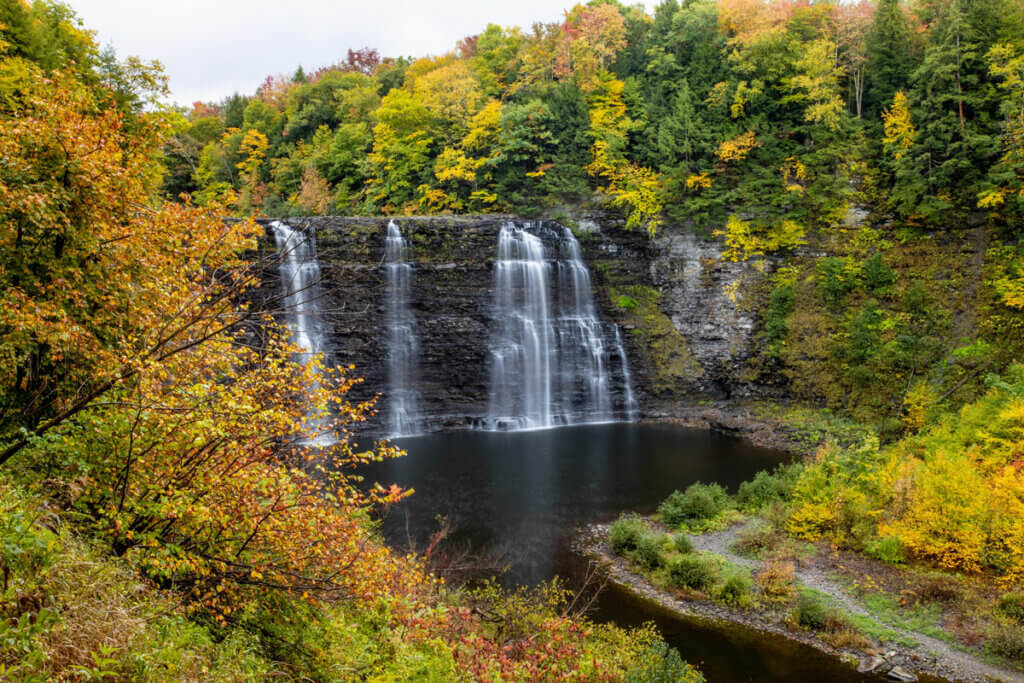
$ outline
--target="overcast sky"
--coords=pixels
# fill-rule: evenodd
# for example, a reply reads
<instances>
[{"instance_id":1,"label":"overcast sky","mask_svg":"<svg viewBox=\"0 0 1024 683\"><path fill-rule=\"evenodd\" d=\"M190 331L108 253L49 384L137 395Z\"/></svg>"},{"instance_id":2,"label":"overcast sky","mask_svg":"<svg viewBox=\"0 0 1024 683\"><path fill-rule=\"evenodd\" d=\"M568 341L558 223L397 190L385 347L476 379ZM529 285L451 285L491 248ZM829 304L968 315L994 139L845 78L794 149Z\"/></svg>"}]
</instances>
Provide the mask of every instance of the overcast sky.
<instances>
[{"instance_id":1,"label":"overcast sky","mask_svg":"<svg viewBox=\"0 0 1024 683\"><path fill-rule=\"evenodd\" d=\"M147 60L160 59L169 77L174 100L185 105L197 100L218 100L235 92L251 94L268 74L292 73L299 64L308 70L334 63L345 57L348 48L374 47L384 56L421 56L449 52L462 37L481 32L488 23L528 28L536 21L551 22L561 20L562 10L574 4L569 0L506 0L494 3L470 0L228 0L67 0L88 28L96 31L101 45L112 44L120 57L135 55Z\"/></svg>"}]
</instances>

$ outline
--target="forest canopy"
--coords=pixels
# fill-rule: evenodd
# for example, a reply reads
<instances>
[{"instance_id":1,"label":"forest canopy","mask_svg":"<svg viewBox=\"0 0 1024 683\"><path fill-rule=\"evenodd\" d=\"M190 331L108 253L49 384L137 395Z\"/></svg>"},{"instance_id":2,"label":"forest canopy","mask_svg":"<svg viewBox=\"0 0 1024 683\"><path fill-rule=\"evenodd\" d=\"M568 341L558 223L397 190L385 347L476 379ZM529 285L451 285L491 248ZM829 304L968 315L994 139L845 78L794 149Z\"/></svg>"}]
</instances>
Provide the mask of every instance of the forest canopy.
<instances>
[{"instance_id":1,"label":"forest canopy","mask_svg":"<svg viewBox=\"0 0 1024 683\"><path fill-rule=\"evenodd\" d=\"M381 57L374 49L349 50L346 59L312 71L269 77L250 95L236 95L184 111L165 150L169 172L163 189L171 196L189 195L199 204L225 200L241 212L257 209L269 214L405 214L512 211L525 214L594 200L622 214L626 226L654 230L665 219L724 226L740 255L799 244L807 230L833 225L854 204L870 204L883 217L930 229L977 216L1008 223L1020 218L1024 199L1023 109L1024 11L1014 0L834 2L742 0L663 1L650 16L641 7L597 0L568 9L560 23L538 23L527 29L489 25L439 57Z\"/></svg>"}]
</instances>

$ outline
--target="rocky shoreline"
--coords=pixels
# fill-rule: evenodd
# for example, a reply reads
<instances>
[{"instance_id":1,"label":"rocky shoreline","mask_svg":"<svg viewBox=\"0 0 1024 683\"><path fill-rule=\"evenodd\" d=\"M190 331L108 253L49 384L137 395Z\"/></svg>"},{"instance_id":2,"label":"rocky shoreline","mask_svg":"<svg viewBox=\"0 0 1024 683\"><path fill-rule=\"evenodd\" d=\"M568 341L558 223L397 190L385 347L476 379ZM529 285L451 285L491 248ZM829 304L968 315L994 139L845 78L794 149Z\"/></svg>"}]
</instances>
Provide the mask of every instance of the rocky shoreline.
<instances>
[{"instance_id":1,"label":"rocky shoreline","mask_svg":"<svg viewBox=\"0 0 1024 683\"><path fill-rule=\"evenodd\" d=\"M768 420L755 416L747 406L727 403L717 403L711 406L695 405L673 406L671 410L654 411L646 415L642 421L651 423L672 424L695 429L705 429L747 440L755 446L785 451L798 455L807 455L813 452L818 444L808 444L806 440L800 438L797 430L779 421Z\"/></svg>"},{"instance_id":2,"label":"rocky shoreline","mask_svg":"<svg viewBox=\"0 0 1024 683\"><path fill-rule=\"evenodd\" d=\"M914 681L919 679L937 681L961 681L969 683L984 683L990 681L1004 681L1008 683L1024 683L1024 674L992 666L970 655L935 641L924 643L931 648L927 653L918 648L896 645L864 650L837 649L809 631L793 630L772 620L769 612L745 611L730 608L708 600L686 599L653 585L630 568L627 560L614 554L607 543L609 524L595 524L580 530L574 549L599 563L609 580L620 588L679 615L739 625L759 631L778 635L810 646L845 662L862 674L897 681ZM931 640L914 633L915 638L924 641Z\"/></svg>"}]
</instances>

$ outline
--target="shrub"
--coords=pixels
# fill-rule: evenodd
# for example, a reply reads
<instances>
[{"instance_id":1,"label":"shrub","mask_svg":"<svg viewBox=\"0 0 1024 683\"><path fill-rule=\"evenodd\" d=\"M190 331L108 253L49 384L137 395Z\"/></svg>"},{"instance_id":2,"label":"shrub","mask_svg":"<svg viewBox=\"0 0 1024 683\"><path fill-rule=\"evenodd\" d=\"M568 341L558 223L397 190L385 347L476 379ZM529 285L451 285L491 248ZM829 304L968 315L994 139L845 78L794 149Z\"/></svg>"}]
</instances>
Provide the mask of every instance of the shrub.
<instances>
[{"instance_id":1,"label":"shrub","mask_svg":"<svg viewBox=\"0 0 1024 683\"><path fill-rule=\"evenodd\" d=\"M691 554L694 550L694 546L689 536L684 533L678 533L673 538L674 546L677 551L683 554Z\"/></svg>"},{"instance_id":2,"label":"shrub","mask_svg":"<svg viewBox=\"0 0 1024 683\"><path fill-rule=\"evenodd\" d=\"M741 529L737 535L737 540L732 544L732 549L742 554L759 556L776 545L775 532L770 525L759 519L755 518L753 522Z\"/></svg>"},{"instance_id":3,"label":"shrub","mask_svg":"<svg viewBox=\"0 0 1024 683\"><path fill-rule=\"evenodd\" d=\"M892 270L885 262L880 253L876 252L872 257L865 262L863 270L864 276L864 281L867 288L875 292L883 290L891 285L895 280L895 275Z\"/></svg>"},{"instance_id":4,"label":"shrub","mask_svg":"<svg viewBox=\"0 0 1024 683\"><path fill-rule=\"evenodd\" d=\"M819 288L825 303L831 308L837 308L844 296L856 287L859 275L859 269L852 267L845 258L828 257L821 260L818 266Z\"/></svg>"},{"instance_id":5,"label":"shrub","mask_svg":"<svg viewBox=\"0 0 1024 683\"><path fill-rule=\"evenodd\" d=\"M873 643L854 625L845 619L835 614L831 614L826 620L824 628L825 632L822 637L828 644L837 649L849 649L864 650L872 647Z\"/></svg>"},{"instance_id":6,"label":"shrub","mask_svg":"<svg viewBox=\"0 0 1024 683\"><path fill-rule=\"evenodd\" d=\"M665 537L660 534L644 534L638 539L635 550L632 554L633 559L640 565L649 570L657 569L662 563L662 548Z\"/></svg>"},{"instance_id":7,"label":"shrub","mask_svg":"<svg viewBox=\"0 0 1024 683\"><path fill-rule=\"evenodd\" d=\"M923 580L918 589L917 594L920 602L941 603L951 603L961 598L963 593L959 585L952 579L947 576L932 576Z\"/></svg>"},{"instance_id":8,"label":"shrub","mask_svg":"<svg viewBox=\"0 0 1024 683\"><path fill-rule=\"evenodd\" d=\"M616 305L620 308L628 310L634 310L639 305L636 299L627 295L619 295L616 300Z\"/></svg>"},{"instance_id":9,"label":"shrub","mask_svg":"<svg viewBox=\"0 0 1024 683\"><path fill-rule=\"evenodd\" d=\"M924 315L928 306L928 294L923 285L919 282L915 280L905 291L902 298L902 305L905 311L914 315Z\"/></svg>"},{"instance_id":10,"label":"shrub","mask_svg":"<svg viewBox=\"0 0 1024 683\"><path fill-rule=\"evenodd\" d=\"M685 509L686 499L684 494L677 490L671 493L658 507L658 512L661 517L663 522L671 526L678 526L688 519Z\"/></svg>"},{"instance_id":11,"label":"shrub","mask_svg":"<svg viewBox=\"0 0 1024 683\"><path fill-rule=\"evenodd\" d=\"M646 522L636 514L624 514L612 524L609 534L610 543L614 552L621 555L634 551L640 538L646 534L647 530Z\"/></svg>"},{"instance_id":12,"label":"shrub","mask_svg":"<svg viewBox=\"0 0 1024 683\"><path fill-rule=\"evenodd\" d=\"M881 344L879 332L883 323L883 312L877 306L877 302L872 300L865 303L846 323L847 342L836 350L841 358L852 362L851 377L855 382L865 386L875 378L871 370L863 365L878 354Z\"/></svg>"},{"instance_id":13,"label":"shrub","mask_svg":"<svg viewBox=\"0 0 1024 683\"><path fill-rule=\"evenodd\" d=\"M794 619L799 626L806 629L817 630L822 630L826 625L829 618L829 610L819 597L813 594L807 593L800 593L794 613Z\"/></svg>"},{"instance_id":14,"label":"shrub","mask_svg":"<svg viewBox=\"0 0 1024 683\"><path fill-rule=\"evenodd\" d=\"M903 548L898 537L889 534L888 536L878 537L869 540L865 549L866 553L872 557L888 564L901 564L905 562L905 556Z\"/></svg>"},{"instance_id":15,"label":"shrub","mask_svg":"<svg viewBox=\"0 0 1024 683\"><path fill-rule=\"evenodd\" d=\"M753 602L751 595L753 585L751 580L746 574L740 573L735 573L729 576L719 590L717 597L723 603L737 607L749 607Z\"/></svg>"},{"instance_id":16,"label":"shrub","mask_svg":"<svg viewBox=\"0 0 1024 683\"><path fill-rule=\"evenodd\" d=\"M744 482L740 485L736 498L740 507L745 509L752 510L760 509L772 503L789 501L793 488L803 470L803 463L793 463L786 465L780 465L773 472L764 471L758 472L752 480Z\"/></svg>"},{"instance_id":17,"label":"shrub","mask_svg":"<svg viewBox=\"0 0 1024 683\"><path fill-rule=\"evenodd\" d=\"M713 518L727 507L729 503L729 497L723 487L716 483L708 484L697 482L686 489L684 493L675 491L659 505L658 511L665 523L673 526L677 526L691 520L708 519Z\"/></svg>"},{"instance_id":18,"label":"shrub","mask_svg":"<svg viewBox=\"0 0 1024 683\"><path fill-rule=\"evenodd\" d=\"M1024 623L1024 593L1018 592L1012 592L1001 596L998 601L997 606L997 610L1002 614L1020 623Z\"/></svg>"},{"instance_id":19,"label":"shrub","mask_svg":"<svg viewBox=\"0 0 1024 683\"><path fill-rule=\"evenodd\" d=\"M647 652L640 658L643 663L626 673L625 683L698 683L704 680L703 676L690 665L683 661L677 650L670 647L664 642L657 642L648 648Z\"/></svg>"},{"instance_id":20,"label":"shrub","mask_svg":"<svg viewBox=\"0 0 1024 683\"><path fill-rule=\"evenodd\" d=\"M1008 659L1016 661L1024 661L1024 628L1017 624L1007 625L996 625L988 634L987 645L992 652Z\"/></svg>"},{"instance_id":21,"label":"shrub","mask_svg":"<svg viewBox=\"0 0 1024 683\"><path fill-rule=\"evenodd\" d=\"M794 591L794 582L795 568L792 562L784 561L773 561L765 564L761 571L756 576L757 583L763 596L770 601L783 602L789 599Z\"/></svg>"},{"instance_id":22,"label":"shrub","mask_svg":"<svg viewBox=\"0 0 1024 683\"><path fill-rule=\"evenodd\" d=\"M683 587L699 590L705 589L713 585L717 572L717 568L707 560L695 555L685 555L676 558L671 562L668 568L669 577L674 584Z\"/></svg>"}]
</instances>

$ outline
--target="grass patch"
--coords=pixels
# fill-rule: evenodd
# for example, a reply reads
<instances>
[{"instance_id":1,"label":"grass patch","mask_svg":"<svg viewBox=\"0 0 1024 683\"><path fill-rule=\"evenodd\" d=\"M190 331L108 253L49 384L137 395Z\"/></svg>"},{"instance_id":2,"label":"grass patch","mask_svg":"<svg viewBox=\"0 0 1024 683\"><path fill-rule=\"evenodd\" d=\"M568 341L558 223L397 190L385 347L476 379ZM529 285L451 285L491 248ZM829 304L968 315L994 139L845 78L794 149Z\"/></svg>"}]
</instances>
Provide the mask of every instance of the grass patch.
<instances>
[{"instance_id":1,"label":"grass patch","mask_svg":"<svg viewBox=\"0 0 1024 683\"><path fill-rule=\"evenodd\" d=\"M845 618L863 634L867 637L879 642L896 644L907 647L915 647L919 645L919 641L900 632L887 627L869 616L846 611L844 614Z\"/></svg>"},{"instance_id":2,"label":"grass patch","mask_svg":"<svg viewBox=\"0 0 1024 683\"><path fill-rule=\"evenodd\" d=\"M869 592L859 597L862 604L878 619L894 627L914 632L951 643L955 641L954 637L941 627L943 606L937 603L918 603L902 607L893 596L879 592Z\"/></svg>"},{"instance_id":3,"label":"grass patch","mask_svg":"<svg viewBox=\"0 0 1024 683\"><path fill-rule=\"evenodd\" d=\"M789 535L779 526L761 518L755 518L748 526L740 531L732 545L731 549L738 554L761 559L789 560L804 559L812 557L817 553L817 549L813 543L797 539Z\"/></svg>"},{"instance_id":4,"label":"grass patch","mask_svg":"<svg viewBox=\"0 0 1024 683\"><path fill-rule=\"evenodd\" d=\"M830 596L814 589L803 587L798 590L797 605L791 617L796 625L813 630L827 630L835 632L846 630L876 641L893 643L908 647L918 646L919 642L903 634L878 622L870 616L851 612L845 609ZM819 629L803 624L821 624Z\"/></svg>"}]
</instances>

